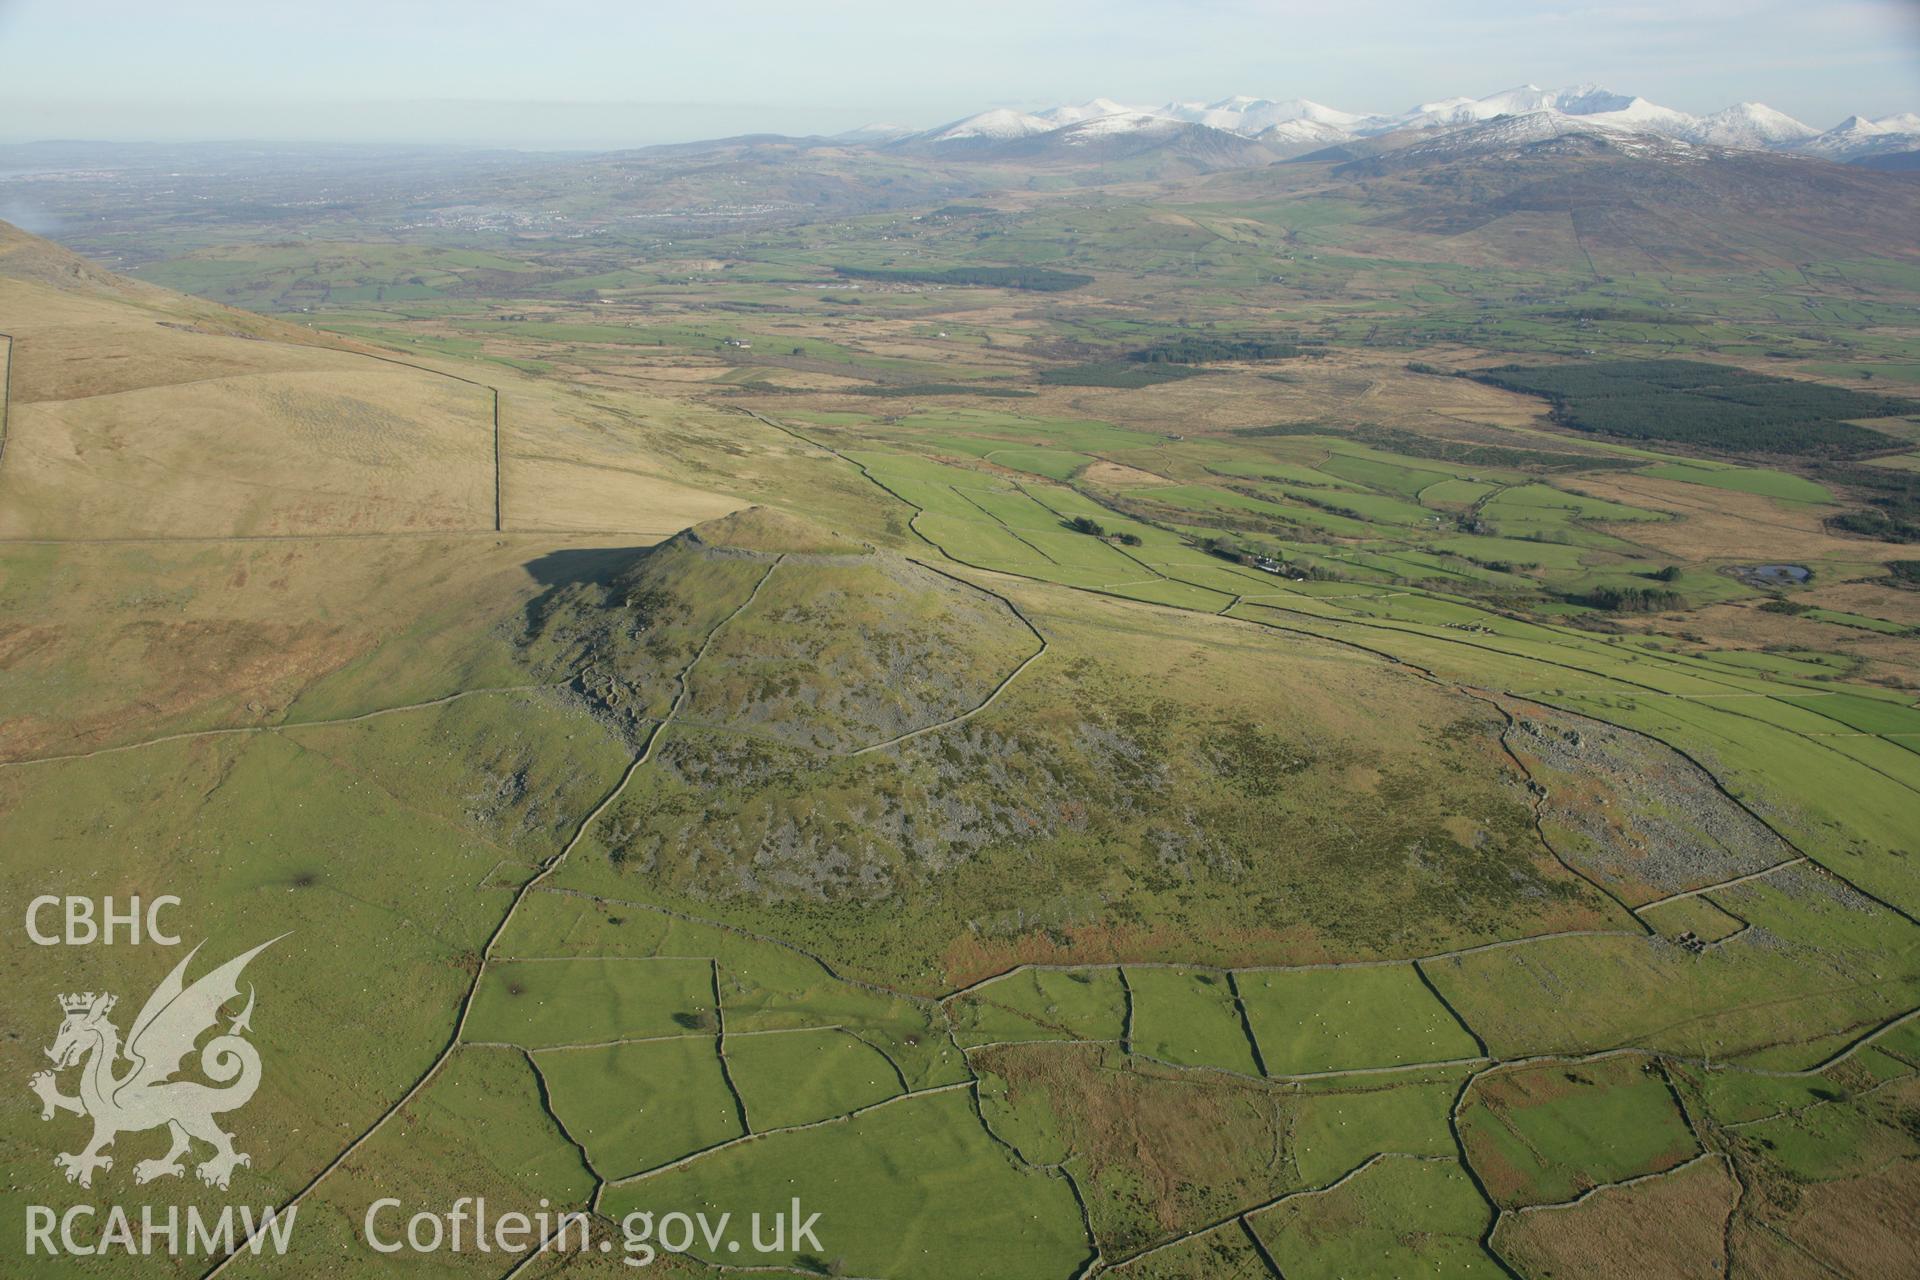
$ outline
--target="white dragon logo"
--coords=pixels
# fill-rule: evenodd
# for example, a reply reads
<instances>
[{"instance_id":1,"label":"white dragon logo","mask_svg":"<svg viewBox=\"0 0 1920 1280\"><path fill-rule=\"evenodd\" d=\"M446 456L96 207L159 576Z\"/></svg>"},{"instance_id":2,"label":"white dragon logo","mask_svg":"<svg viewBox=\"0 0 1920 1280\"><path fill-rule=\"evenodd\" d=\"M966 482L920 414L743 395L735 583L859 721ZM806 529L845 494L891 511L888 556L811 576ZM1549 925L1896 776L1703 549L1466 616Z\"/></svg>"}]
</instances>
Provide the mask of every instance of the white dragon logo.
<instances>
[{"instance_id":1,"label":"white dragon logo","mask_svg":"<svg viewBox=\"0 0 1920 1280\"><path fill-rule=\"evenodd\" d=\"M172 1145L164 1157L139 1161L134 1168L136 1184L184 1173L181 1160L195 1138L214 1147L213 1156L195 1168L201 1182L226 1190L235 1166L251 1164L249 1155L235 1150L232 1137L216 1124L213 1116L242 1107L254 1094L262 1077L259 1053L245 1038L255 1003L251 986L245 1007L232 1019L228 1031L209 1040L199 1055L200 1068L220 1089L192 1080L172 1080L204 1032L217 1026L222 1006L239 995L237 981L246 964L277 938L244 953L186 986L183 975L198 945L165 978L146 1001L122 1045L118 1029L108 1019L117 997L89 992L59 997L65 1018L47 1055L56 1065L31 1077L30 1087L43 1103L42 1120L51 1120L58 1110L93 1118L93 1139L80 1151L54 1157L69 1181L90 1188L95 1169L112 1169L112 1158L104 1153L119 1133L168 1126ZM77 1098L60 1094L55 1075L84 1060ZM122 1056L131 1064L122 1074L114 1071Z\"/></svg>"}]
</instances>

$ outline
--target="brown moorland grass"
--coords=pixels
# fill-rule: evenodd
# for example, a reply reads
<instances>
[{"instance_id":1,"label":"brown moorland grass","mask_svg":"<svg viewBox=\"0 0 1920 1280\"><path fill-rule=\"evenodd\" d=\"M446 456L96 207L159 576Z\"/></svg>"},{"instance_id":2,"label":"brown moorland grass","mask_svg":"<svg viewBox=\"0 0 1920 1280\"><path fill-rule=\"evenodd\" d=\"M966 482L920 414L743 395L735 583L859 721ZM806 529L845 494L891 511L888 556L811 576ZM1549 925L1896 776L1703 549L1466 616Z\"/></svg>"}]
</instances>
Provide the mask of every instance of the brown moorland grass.
<instances>
[{"instance_id":1,"label":"brown moorland grass","mask_svg":"<svg viewBox=\"0 0 1920 1280\"><path fill-rule=\"evenodd\" d=\"M990 1049L973 1055L978 1068L1003 1082L1010 1107L1039 1110L1059 1149L1073 1154L1076 1173L1083 1177L1095 1235L1108 1255L1122 1256L1206 1225L1246 1205L1259 1203L1300 1185L1286 1152L1292 1105L1284 1088L1212 1073L1188 1074L1146 1063L1125 1064L1115 1051L1098 1046L1029 1045Z\"/></svg>"},{"instance_id":2,"label":"brown moorland grass","mask_svg":"<svg viewBox=\"0 0 1920 1280\"><path fill-rule=\"evenodd\" d=\"M359 366L312 372L266 373L140 389L64 401L29 401L14 405L4 477L0 478L0 534L43 537L198 536L491 528L493 517L492 401L485 390L420 372L340 357ZM41 351L23 343L23 366L30 371Z\"/></svg>"},{"instance_id":3,"label":"brown moorland grass","mask_svg":"<svg viewBox=\"0 0 1920 1280\"><path fill-rule=\"evenodd\" d=\"M1598 1189L1574 1205L1506 1213L1502 1218L1491 1242L1496 1251L1524 1275L1579 1280L1630 1275L1655 1280L1688 1280L1725 1273L1723 1229L1740 1191L1722 1159L1710 1155L1684 1167L1628 1185Z\"/></svg>"},{"instance_id":4,"label":"brown moorland grass","mask_svg":"<svg viewBox=\"0 0 1920 1280\"><path fill-rule=\"evenodd\" d=\"M1109 461L1099 460L1086 467L1079 477L1090 484L1117 489L1175 483L1161 475L1135 467Z\"/></svg>"},{"instance_id":5,"label":"brown moorland grass","mask_svg":"<svg viewBox=\"0 0 1920 1280\"><path fill-rule=\"evenodd\" d=\"M1875 1280L1890 1280L1910 1274L1913 1261L1913 1206L1920 1201L1920 1165L1910 1159L1891 1162L1884 1168L1863 1176L1817 1183L1801 1188L1798 1206L1782 1229L1794 1243L1827 1266ZM1736 1257L1743 1252L1736 1243Z\"/></svg>"},{"instance_id":6,"label":"brown moorland grass","mask_svg":"<svg viewBox=\"0 0 1920 1280\"><path fill-rule=\"evenodd\" d=\"M512 662L507 626L552 577L590 564L603 539L505 536L0 545L0 760L95 750L179 732L353 714L471 689L524 683L529 677Z\"/></svg>"},{"instance_id":7,"label":"brown moorland grass","mask_svg":"<svg viewBox=\"0 0 1920 1280\"><path fill-rule=\"evenodd\" d=\"M1777 502L1761 496L1656 478L1629 471L1583 474L1568 487L1603 499L1673 513L1682 519L1610 527L1615 534L1681 560L1786 563L1833 560L1853 563L1901 558L1898 545L1836 535L1826 530L1821 522L1834 508Z\"/></svg>"}]
</instances>

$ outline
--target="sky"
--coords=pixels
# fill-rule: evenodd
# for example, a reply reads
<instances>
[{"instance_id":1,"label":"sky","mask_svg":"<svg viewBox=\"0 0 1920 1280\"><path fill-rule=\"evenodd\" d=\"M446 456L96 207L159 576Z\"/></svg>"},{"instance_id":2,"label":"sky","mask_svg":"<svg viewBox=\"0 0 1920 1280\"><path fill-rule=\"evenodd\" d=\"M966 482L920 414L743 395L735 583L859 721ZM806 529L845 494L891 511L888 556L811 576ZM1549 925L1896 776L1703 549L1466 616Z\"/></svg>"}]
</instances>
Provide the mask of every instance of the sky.
<instances>
[{"instance_id":1,"label":"sky","mask_svg":"<svg viewBox=\"0 0 1920 1280\"><path fill-rule=\"evenodd\" d=\"M766 2L341 0L318 4L255 0L0 0L0 142L67 139L126 141L278 140L435 143L541 149L606 149L752 132L829 133L880 121L924 128L993 106L1033 108L1103 96L1138 105L1240 94L1309 98L1348 110L1389 112L1452 95L1481 95L1526 82L1552 87L1589 81L1695 113L1757 99L1824 129L1848 115L1920 111L1920 0L1214 0L831 0Z\"/></svg>"}]
</instances>

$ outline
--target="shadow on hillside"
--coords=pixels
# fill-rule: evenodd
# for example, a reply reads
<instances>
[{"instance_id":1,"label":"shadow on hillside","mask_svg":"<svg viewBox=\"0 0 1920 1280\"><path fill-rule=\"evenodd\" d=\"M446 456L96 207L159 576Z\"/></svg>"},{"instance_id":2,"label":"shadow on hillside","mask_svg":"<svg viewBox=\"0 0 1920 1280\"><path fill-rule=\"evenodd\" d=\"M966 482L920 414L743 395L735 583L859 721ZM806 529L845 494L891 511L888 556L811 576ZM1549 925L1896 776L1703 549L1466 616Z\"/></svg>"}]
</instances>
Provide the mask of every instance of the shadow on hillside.
<instances>
[{"instance_id":1,"label":"shadow on hillside","mask_svg":"<svg viewBox=\"0 0 1920 1280\"><path fill-rule=\"evenodd\" d=\"M555 606L584 587L606 588L615 578L638 565L658 544L648 546L569 549L551 552L526 562L523 566L530 576L545 589L526 603L524 613L525 635L537 635Z\"/></svg>"}]
</instances>

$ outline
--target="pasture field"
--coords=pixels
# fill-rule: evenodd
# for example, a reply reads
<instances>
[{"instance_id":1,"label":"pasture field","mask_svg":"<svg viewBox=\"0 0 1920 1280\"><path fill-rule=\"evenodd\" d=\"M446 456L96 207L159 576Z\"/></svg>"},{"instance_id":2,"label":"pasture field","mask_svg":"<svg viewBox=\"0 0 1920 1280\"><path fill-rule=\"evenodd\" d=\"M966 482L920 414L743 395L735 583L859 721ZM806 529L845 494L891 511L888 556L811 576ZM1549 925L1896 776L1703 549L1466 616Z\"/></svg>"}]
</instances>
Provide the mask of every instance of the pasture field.
<instances>
[{"instance_id":1,"label":"pasture field","mask_svg":"<svg viewBox=\"0 0 1920 1280\"><path fill-rule=\"evenodd\" d=\"M1126 1033L1129 993L1118 969L1080 970L1023 969L987 987L977 989L948 1003L958 1040L965 1045L1021 1040L1064 1039L1119 1042Z\"/></svg>"},{"instance_id":2,"label":"pasture field","mask_svg":"<svg viewBox=\"0 0 1920 1280\"><path fill-rule=\"evenodd\" d=\"M1465 1081L1464 1068L1451 1075L1426 1072L1362 1075L1305 1083L1302 1090L1295 1131L1295 1160L1302 1184L1311 1187L1325 1186L1374 1157L1393 1152L1425 1157L1441 1157L1457 1153L1449 1115Z\"/></svg>"},{"instance_id":3,"label":"pasture field","mask_svg":"<svg viewBox=\"0 0 1920 1280\"><path fill-rule=\"evenodd\" d=\"M297 1224L304 1241L299 1255L246 1257L243 1265L262 1275L298 1276L315 1257L344 1258L371 1251L365 1240L366 1218L379 1200L395 1198L395 1184L384 1174L403 1170L410 1191L449 1205L460 1196L483 1195L502 1211L537 1214L543 1205L582 1200L592 1193L593 1179L576 1149L555 1128L542 1108L539 1080L523 1055L503 1050L470 1049L452 1055L441 1073L420 1091L405 1121L373 1135L364 1147L365 1163L343 1164L324 1188L302 1203ZM479 1254L469 1243L468 1250L429 1261L431 1275L472 1277L492 1274L498 1257ZM381 1241L406 1242L407 1211L389 1205L378 1211L374 1229ZM471 1141L476 1130L490 1135L483 1145ZM181 1273L193 1274L204 1268L204 1262Z\"/></svg>"},{"instance_id":4,"label":"pasture field","mask_svg":"<svg viewBox=\"0 0 1920 1280\"><path fill-rule=\"evenodd\" d=\"M935 1095L906 1098L818 1128L780 1133L716 1152L705 1159L635 1181L610 1184L602 1201L615 1218L647 1204L713 1214L755 1205L764 1214L778 1213L803 1187L807 1209L843 1226L832 1237L830 1258L810 1252L811 1245L768 1252L766 1261L791 1266L843 1265L852 1274L898 1272L904 1268L938 1278L1070 1272L1088 1253L1067 1185L1062 1179L1027 1175L985 1134L963 1092L950 1088ZM891 1169L915 1169L911 1179L890 1176Z\"/></svg>"},{"instance_id":5,"label":"pasture field","mask_svg":"<svg viewBox=\"0 0 1920 1280\"><path fill-rule=\"evenodd\" d=\"M580 1147L591 1168L605 1177L618 1177L648 1169L742 1135L739 1105L727 1084L712 1036L687 1033L650 1040L562 1048L528 1056L540 1074L556 1122Z\"/></svg>"},{"instance_id":6,"label":"pasture field","mask_svg":"<svg viewBox=\"0 0 1920 1280\"><path fill-rule=\"evenodd\" d=\"M728 1066L752 1123L762 1129L784 1128L819 1121L866 1107L895 1095L905 1086L887 1055L850 1032L834 1028L733 1036L727 1044Z\"/></svg>"},{"instance_id":7,"label":"pasture field","mask_svg":"<svg viewBox=\"0 0 1920 1280\"><path fill-rule=\"evenodd\" d=\"M1254 1056L1254 1044L1248 1036L1238 995L1225 975L1198 971L1135 968L1128 977L1134 1008L1130 1045L1138 1052L1178 1065L1219 1067L1245 1074L1261 1074Z\"/></svg>"},{"instance_id":8,"label":"pasture field","mask_svg":"<svg viewBox=\"0 0 1920 1280\"><path fill-rule=\"evenodd\" d=\"M1345 970L1301 970L1242 975L1237 982L1250 1026L1269 1074L1289 1075L1356 1067L1382 1067L1472 1058L1480 1048L1424 984L1411 965Z\"/></svg>"},{"instance_id":9,"label":"pasture field","mask_svg":"<svg viewBox=\"0 0 1920 1280\"><path fill-rule=\"evenodd\" d=\"M1457 1120L1468 1155L1497 1203L1504 1207L1564 1203L1599 1185L1665 1171L1693 1158L1699 1150L1668 1084L1655 1065L1628 1056L1592 1062L1551 1065L1479 1075L1468 1089Z\"/></svg>"},{"instance_id":10,"label":"pasture field","mask_svg":"<svg viewBox=\"0 0 1920 1280\"><path fill-rule=\"evenodd\" d=\"M1242 1233L1222 1231L1180 1242L1112 1268L1116 1273L1140 1280L1265 1280L1272 1273L1255 1246Z\"/></svg>"},{"instance_id":11,"label":"pasture field","mask_svg":"<svg viewBox=\"0 0 1920 1280\"><path fill-rule=\"evenodd\" d=\"M1469 1177L1448 1157L1381 1157L1329 1188L1300 1195L1248 1216L1253 1231L1285 1274L1389 1278L1413 1274L1452 1277L1496 1275L1499 1268L1478 1243L1488 1214Z\"/></svg>"},{"instance_id":12,"label":"pasture field","mask_svg":"<svg viewBox=\"0 0 1920 1280\"><path fill-rule=\"evenodd\" d=\"M702 958L606 958L503 959L491 967L476 992L467 1028L474 1039L537 1048L672 1035L715 1026L711 962Z\"/></svg>"}]
</instances>

